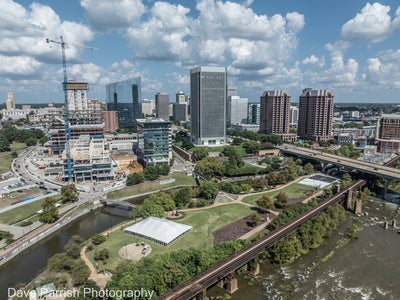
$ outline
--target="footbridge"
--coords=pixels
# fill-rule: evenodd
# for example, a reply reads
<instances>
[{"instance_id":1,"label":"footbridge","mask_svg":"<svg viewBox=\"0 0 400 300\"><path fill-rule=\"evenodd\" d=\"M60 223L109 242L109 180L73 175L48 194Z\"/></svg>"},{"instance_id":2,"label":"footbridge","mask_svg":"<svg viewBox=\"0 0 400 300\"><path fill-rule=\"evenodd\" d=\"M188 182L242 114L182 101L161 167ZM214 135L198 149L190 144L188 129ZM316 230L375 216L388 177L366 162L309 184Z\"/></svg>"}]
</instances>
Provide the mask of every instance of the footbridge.
<instances>
[{"instance_id":1,"label":"footbridge","mask_svg":"<svg viewBox=\"0 0 400 300\"><path fill-rule=\"evenodd\" d=\"M134 208L137 206L133 204L125 201L120 200L116 200L108 199L103 197L99 199L100 202L106 205L115 206L121 206L129 208Z\"/></svg>"},{"instance_id":2,"label":"footbridge","mask_svg":"<svg viewBox=\"0 0 400 300\"><path fill-rule=\"evenodd\" d=\"M341 201L351 202L352 195L353 191L358 190L367 183L363 180L358 180L350 186L331 197L310 210L304 213L250 245L221 261L212 267L206 270L165 293L157 298L161 300L184 300L188 299L205 300L209 298L206 295L206 289L216 284L221 287L226 288L229 293L235 292L238 288L235 276L235 271L245 265L249 267L250 271L257 275L259 269L258 262L255 261L255 257L292 232L330 206Z\"/></svg>"}]
</instances>

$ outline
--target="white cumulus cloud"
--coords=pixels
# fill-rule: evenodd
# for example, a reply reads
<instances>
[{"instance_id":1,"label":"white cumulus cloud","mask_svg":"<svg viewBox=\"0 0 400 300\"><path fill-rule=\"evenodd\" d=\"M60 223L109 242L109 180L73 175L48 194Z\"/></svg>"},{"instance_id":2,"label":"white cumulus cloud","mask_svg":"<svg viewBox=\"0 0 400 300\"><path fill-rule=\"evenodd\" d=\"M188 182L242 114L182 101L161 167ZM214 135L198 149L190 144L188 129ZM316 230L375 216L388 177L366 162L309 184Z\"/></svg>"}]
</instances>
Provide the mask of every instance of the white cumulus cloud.
<instances>
[{"instance_id":1,"label":"white cumulus cloud","mask_svg":"<svg viewBox=\"0 0 400 300\"><path fill-rule=\"evenodd\" d=\"M303 59L301 63L305 65L310 64L314 65L318 65L319 67L323 67L325 64L325 58L323 57L319 58L313 54L312 55Z\"/></svg>"},{"instance_id":2,"label":"white cumulus cloud","mask_svg":"<svg viewBox=\"0 0 400 300\"><path fill-rule=\"evenodd\" d=\"M85 14L89 24L94 30L103 32L110 29L131 26L136 23L138 23L142 15L145 11L145 7L141 0L81 0L81 5L85 10L86 14Z\"/></svg>"},{"instance_id":3,"label":"white cumulus cloud","mask_svg":"<svg viewBox=\"0 0 400 300\"><path fill-rule=\"evenodd\" d=\"M368 3L362 8L361 13L359 13L352 19L343 25L342 30L342 36L347 39L352 40L359 40L369 42L378 42L383 40L390 36L392 29L392 25L391 18L389 14L390 6L386 6L377 2L373 4Z\"/></svg>"}]
</instances>

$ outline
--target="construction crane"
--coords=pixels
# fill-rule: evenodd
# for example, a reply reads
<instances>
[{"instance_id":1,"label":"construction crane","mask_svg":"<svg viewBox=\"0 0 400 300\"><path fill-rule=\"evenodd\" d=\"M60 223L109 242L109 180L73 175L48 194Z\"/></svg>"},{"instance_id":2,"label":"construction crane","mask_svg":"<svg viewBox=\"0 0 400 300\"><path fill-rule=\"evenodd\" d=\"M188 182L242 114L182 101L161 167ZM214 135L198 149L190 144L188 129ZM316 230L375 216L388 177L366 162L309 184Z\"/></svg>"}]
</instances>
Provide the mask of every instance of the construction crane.
<instances>
[{"instance_id":1,"label":"construction crane","mask_svg":"<svg viewBox=\"0 0 400 300\"><path fill-rule=\"evenodd\" d=\"M65 146L67 159L68 173L68 181L70 184L73 182L72 171L72 166L70 152L70 147L69 143L71 134L70 125L69 107L67 91L68 82L67 77L66 61L65 52L65 46L72 46L76 47L87 48L91 50L97 49L98 48L84 46L82 45L77 45L63 42L63 36L60 36L60 41L52 40L48 38L46 40L47 43L53 43L60 44L62 49L63 74L64 75L63 86L65 101L66 111L64 129L65 127Z\"/></svg>"}]
</instances>

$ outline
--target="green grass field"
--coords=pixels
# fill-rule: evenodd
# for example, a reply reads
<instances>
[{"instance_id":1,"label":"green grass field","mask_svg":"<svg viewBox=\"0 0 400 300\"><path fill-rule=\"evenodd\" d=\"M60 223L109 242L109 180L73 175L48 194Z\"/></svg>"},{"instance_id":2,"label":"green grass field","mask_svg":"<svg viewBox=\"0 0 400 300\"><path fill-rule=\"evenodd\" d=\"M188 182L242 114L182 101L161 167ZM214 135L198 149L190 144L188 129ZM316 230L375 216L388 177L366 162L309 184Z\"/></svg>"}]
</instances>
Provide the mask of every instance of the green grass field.
<instances>
[{"instance_id":1,"label":"green grass field","mask_svg":"<svg viewBox=\"0 0 400 300\"><path fill-rule=\"evenodd\" d=\"M175 221L188 225L193 226L193 229L167 247L161 245L123 232L122 230L118 230L110 234L106 241L102 244L96 247L91 251L86 252L87 256L92 262L96 266L93 256L96 249L100 250L106 247L110 252L110 256L106 268L112 272L124 261L118 254L119 249L128 244L135 243L138 239L153 247L150 256L157 254L165 253L193 247L199 249L205 249L213 246L213 237L212 232L222 227L254 213L249 206L238 204L229 205L214 207L208 209L186 212L186 216L182 219ZM103 265L99 262L99 270Z\"/></svg>"},{"instance_id":2,"label":"green grass field","mask_svg":"<svg viewBox=\"0 0 400 300\"><path fill-rule=\"evenodd\" d=\"M39 200L17 207L13 209L0 214L0 223L5 224L13 224L18 222L35 214L37 214L35 213L41 209L42 202L43 204L45 200L45 198Z\"/></svg>"},{"instance_id":3,"label":"green grass field","mask_svg":"<svg viewBox=\"0 0 400 300\"><path fill-rule=\"evenodd\" d=\"M15 142L11 144L11 151L2 153L0 153L0 174L7 172L11 170L11 164L13 160L13 158L11 156L11 152L15 151L19 154L18 155L24 151L27 147L25 143L17 143Z\"/></svg>"},{"instance_id":4,"label":"green grass field","mask_svg":"<svg viewBox=\"0 0 400 300\"><path fill-rule=\"evenodd\" d=\"M245 197L242 201L249 204L256 205L256 200L262 197L262 195L269 195L273 200L273 197L281 191L287 194L289 198L296 198L305 197L308 195L303 191L305 190L309 191L313 191L313 188L309 186L297 183L294 183L284 188L274 191L262 193L263 194L252 195Z\"/></svg>"},{"instance_id":5,"label":"green grass field","mask_svg":"<svg viewBox=\"0 0 400 300\"><path fill-rule=\"evenodd\" d=\"M106 195L110 199L116 199L133 195L141 194L147 192L156 191L181 185L196 185L195 180L192 176L188 176L182 172L177 172L179 173L174 173L167 176L161 177L154 181L147 181L137 185L130 186L120 190L114 191ZM170 178L176 178L175 182L162 185L161 186L158 181L168 179Z\"/></svg>"}]
</instances>

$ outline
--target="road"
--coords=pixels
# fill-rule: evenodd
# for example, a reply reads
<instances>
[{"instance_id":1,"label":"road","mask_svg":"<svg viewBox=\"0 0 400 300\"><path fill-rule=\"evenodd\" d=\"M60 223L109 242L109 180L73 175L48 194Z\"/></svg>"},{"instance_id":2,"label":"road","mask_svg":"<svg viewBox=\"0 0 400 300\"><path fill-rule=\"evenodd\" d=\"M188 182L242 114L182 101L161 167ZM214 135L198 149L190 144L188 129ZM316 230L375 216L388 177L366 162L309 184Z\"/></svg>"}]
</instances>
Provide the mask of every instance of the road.
<instances>
[{"instance_id":1,"label":"road","mask_svg":"<svg viewBox=\"0 0 400 300\"><path fill-rule=\"evenodd\" d=\"M298 147L291 145L286 144L276 147L284 153L294 154L297 155L315 160L326 163L331 163L334 165L346 168L347 169L354 169L359 171L377 176L381 176L388 179L400 180L400 169L380 165L367 162L344 157L309 149L308 148Z\"/></svg>"}]
</instances>

